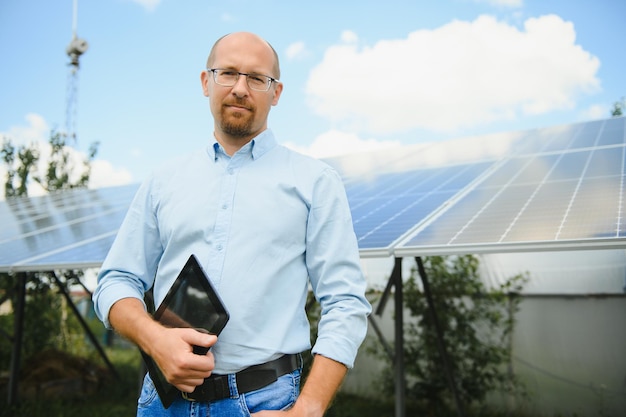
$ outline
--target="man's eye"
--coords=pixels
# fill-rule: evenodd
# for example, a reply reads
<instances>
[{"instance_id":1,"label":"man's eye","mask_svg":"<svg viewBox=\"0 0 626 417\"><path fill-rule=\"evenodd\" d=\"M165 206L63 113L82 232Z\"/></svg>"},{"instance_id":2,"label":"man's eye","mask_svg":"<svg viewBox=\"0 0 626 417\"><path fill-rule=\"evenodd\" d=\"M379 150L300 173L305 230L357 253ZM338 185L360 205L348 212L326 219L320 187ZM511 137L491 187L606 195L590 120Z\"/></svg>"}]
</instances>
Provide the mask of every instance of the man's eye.
<instances>
[{"instance_id":1,"label":"man's eye","mask_svg":"<svg viewBox=\"0 0 626 417\"><path fill-rule=\"evenodd\" d=\"M265 79L261 76L257 76L257 75L252 74L247 77L250 79L250 80L256 83L264 84L265 83Z\"/></svg>"}]
</instances>

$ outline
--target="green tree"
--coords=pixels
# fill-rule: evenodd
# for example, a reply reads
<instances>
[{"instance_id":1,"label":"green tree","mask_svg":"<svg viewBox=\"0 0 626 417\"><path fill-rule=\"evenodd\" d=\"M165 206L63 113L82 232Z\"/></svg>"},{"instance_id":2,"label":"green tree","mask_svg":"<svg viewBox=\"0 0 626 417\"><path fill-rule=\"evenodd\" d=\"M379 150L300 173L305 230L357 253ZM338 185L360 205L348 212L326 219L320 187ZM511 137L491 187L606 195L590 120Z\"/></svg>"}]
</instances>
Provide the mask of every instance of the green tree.
<instances>
[{"instance_id":1,"label":"green tree","mask_svg":"<svg viewBox=\"0 0 626 417\"><path fill-rule=\"evenodd\" d=\"M516 295L522 288L527 279L526 275L516 275L497 288L488 292L478 273L479 259L473 255L444 257L435 256L424 258L424 266L430 285L431 294L445 341L448 362L451 367L460 398L465 407L482 405L488 393L495 391L509 391L520 386L509 373L506 366L511 359L510 341L515 321L514 315L518 307L519 299ZM412 318L405 323L404 341L405 373L407 380L407 398L421 406L427 414L444 415L454 409L453 397L444 370L444 360L438 347L435 324L415 268L404 286L404 305ZM394 384L390 369L385 377L387 389L391 392ZM374 349L379 357L389 358L379 346Z\"/></svg>"},{"instance_id":2,"label":"green tree","mask_svg":"<svg viewBox=\"0 0 626 417\"><path fill-rule=\"evenodd\" d=\"M621 101L617 101L614 103L613 108L611 112L612 117L618 117L623 115L626 108L626 98L622 97Z\"/></svg>"},{"instance_id":3,"label":"green tree","mask_svg":"<svg viewBox=\"0 0 626 417\"><path fill-rule=\"evenodd\" d=\"M47 161L47 168L44 175L40 175L37 170L42 152L37 144L21 145L17 149L9 138L4 137L0 153L4 164L7 170L4 187L5 191L5 197L9 198L28 195L28 185L33 181L39 184L44 190L51 192L65 189L84 188L88 186L91 173L91 163L97 154L99 144L95 142L90 145L87 157L83 159L82 166L72 165L71 148L66 142L66 135L52 130L49 139L50 151Z\"/></svg>"},{"instance_id":4,"label":"green tree","mask_svg":"<svg viewBox=\"0 0 626 417\"><path fill-rule=\"evenodd\" d=\"M28 191L27 187L29 182L29 178L36 168L37 163L39 159L39 151L35 145L26 146L22 145L17 150L9 139L4 138L1 151L2 159L7 169L7 175L4 188L5 190L5 197L8 198L27 195Z\"/></svg>"}]
</instances>

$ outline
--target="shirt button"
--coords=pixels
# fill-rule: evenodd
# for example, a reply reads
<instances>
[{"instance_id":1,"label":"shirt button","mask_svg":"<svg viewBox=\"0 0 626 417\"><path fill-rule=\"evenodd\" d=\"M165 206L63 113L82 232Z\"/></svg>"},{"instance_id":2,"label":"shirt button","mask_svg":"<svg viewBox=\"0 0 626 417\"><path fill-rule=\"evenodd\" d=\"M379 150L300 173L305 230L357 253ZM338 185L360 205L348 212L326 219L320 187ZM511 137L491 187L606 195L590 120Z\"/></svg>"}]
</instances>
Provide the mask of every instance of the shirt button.
<instances>
[{"instance_id":1,"label":"shirt button","mask_svg":"<svg viewBox=\"0 0 626 417\"><path fill-rule=\"evenodd\" d=\"M235 171L231 168L229 168L227 172L228 172L229 175L232 175L234 172Z\"/></svg>"},{"instance_id":2,"label":"shirt button","mask_svg":"<svg viewBox=\"0 0 626 417\"><path fill-rule=\"evenodd\" d=\"M218 244L216 247L217 250L220 251L224 248L223 247L221 244Z\"/></svg>"},{"instance_id":3,"label":"shirt button","mask_svg":"<svg viewBox=\"0 0 626 417\"><path fill-rule=\"evenodd\" d=\"M222 206L222 210L223 208L224 210L228 208L228 205L227 204L223 204Z\"/></svg>"}]
</instances>

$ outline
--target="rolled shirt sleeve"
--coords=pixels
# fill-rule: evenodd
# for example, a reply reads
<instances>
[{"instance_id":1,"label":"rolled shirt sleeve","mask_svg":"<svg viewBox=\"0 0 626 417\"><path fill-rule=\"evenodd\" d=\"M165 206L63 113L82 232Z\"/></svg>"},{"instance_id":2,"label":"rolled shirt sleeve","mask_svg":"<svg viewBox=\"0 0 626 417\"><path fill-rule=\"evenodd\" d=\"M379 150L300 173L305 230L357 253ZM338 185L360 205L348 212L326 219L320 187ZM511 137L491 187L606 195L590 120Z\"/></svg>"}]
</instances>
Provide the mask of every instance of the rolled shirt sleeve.
<instances>
[{"instance_id":1,"label":"rolled shirt sleeve","mask_svg":"<svg viewBox=\"0 0 626 417\"><path fill-rule=\"evenodd\" d=\"M348 203L342 182L335 171L329 169L324 171L315 184L307 229L307 248L306 261L314 294L321 305L321 312L317 339L311 351L342 363L348 367L352 368L359 347L365 336L367 328L367 317L372 308L365 297L366 282L361 269L357 243Z\"/></svg>"}]
</instances>

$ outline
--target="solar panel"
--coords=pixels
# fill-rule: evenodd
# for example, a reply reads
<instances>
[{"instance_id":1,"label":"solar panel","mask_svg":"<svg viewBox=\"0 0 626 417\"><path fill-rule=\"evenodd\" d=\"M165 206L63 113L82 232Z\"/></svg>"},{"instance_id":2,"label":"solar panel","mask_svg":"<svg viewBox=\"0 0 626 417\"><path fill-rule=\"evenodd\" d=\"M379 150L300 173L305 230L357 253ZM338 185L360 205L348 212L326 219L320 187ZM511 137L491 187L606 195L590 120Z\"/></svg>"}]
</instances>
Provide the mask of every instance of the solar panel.
<instances>
[{"instance_id":1,"label":"solar panel","mask_svg":"<svg viewBox=\"0 0 626 417\"><path fill-rule=\"evenodd\" d=\"M532 142L516 148L516 152L503 162L453 206L440 211L436 218L423 226L396 247L396 254L402 256L414 254L471 253L546 249L624 247L626 243L626 227L623 222L626 153L624 117L550 129L536 135ZM547 139L542 146L535 138ZM533 148L536 153L528 155Z\"/></svg>"},{"instance_id":2,"label":"solar panel","mask_svg":"<svg viewBox=\"0 0 626 417\"><path fill-rule=\"evenodd\" d=\"M406 256L457 253L474 253L577 248L583 249L626 246L626 223L623 219L626 176L625 117L517 132L502 133L439 143L424 144L326 159L343 177L362 256ZM60 268L98 267L105 257L138 186L134 184L93 190L75 189L38 197L12 199L0 202L0 272Z\"/></svg>"},{"instance_id":3,"label":"solar panel","mask_svg":"<svg viewBox=\"0 0 626 417\"><path fill-rule=\"evenodd\" d=\"M359 245L362 254L374 256L384 254L388 255L394 243L438 208L447 202L487 169L492 164L484 163L459 165L411 171L412 172L386 174L365 183L353 182L345 185L353 217L353 222Z\"/></svg>"},{"instance_id":4,"label":"solar panel","mask_svg":"<svg viewBox=\"0 0 626 417\"><path fill-rule=\"evenodd\" d=\"M113 241L138 185L122 186L89 190L85 189L66 190L39 197L22 197L9 199L0 204L0 218L2 222L2 229L0 233L0 272L27 270L40 270L53 268L61 265L66 268L77 268L100 265Z\"/></svg>"}]
</instances>

